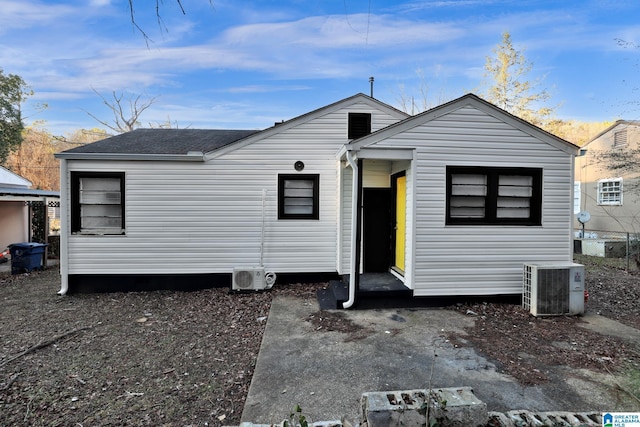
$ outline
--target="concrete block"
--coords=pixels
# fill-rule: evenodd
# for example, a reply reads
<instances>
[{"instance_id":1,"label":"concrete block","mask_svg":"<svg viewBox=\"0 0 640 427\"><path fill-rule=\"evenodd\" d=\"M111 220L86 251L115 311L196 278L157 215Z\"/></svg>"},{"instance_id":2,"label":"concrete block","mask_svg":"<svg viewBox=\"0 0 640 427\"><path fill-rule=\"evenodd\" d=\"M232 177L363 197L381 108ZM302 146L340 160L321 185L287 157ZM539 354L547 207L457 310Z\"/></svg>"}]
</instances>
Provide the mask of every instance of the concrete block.
<instances>
[{"instance_id":1,"label":"concrete block","mask_svg":"<svg viewBox=\"0 0 640 427\"><path fill-rule=\"evenodd\" d=\"M403 427L428 425L427 418L427 411L429 415L429 421L437 422L440 427L465 427L484 426L489 421L485 403L476 398L470 387L460 387L429 390L414 390L365 393L362 397L362 419L371 427Z\"/></svg>"},{"instance_id":2,"label":"concrete block","mask_svg":"<svg viewBox=\"0 0 640 427\"><path fill-rule=\"evenodd\" d=\"M405 391L371 392L363 394L361 399L362 405L362 419L371 427L420 426L425 426L426 417L426 390L407 390Z\"/></svg>"},{"instance_id":3,"label":"concrete block","mask_svg":"<svg viewBox=\"0 0 640 427\"><path fill-rule=\"evenodd\" d=\"M580 426L591 427L598 427L602 426L603 422L602 417L602 413L598 412L582 412L578 413L574 413L574 416L580 420Z\"/></svg>"},{"instance_id":4,"label":"concrete block","mask_svg":"<svg viewBox=\"0 0 640 427\"><path fill-rule=\"evenodd\" d=\"M548 419L540 414L535 414L529 411L525 410L513 410L507 412L506 415L512 422L515 426L540 427L547 425Z\"/></svg>"},{"instance_id":5,"label":"concrete block","mask_svg":"<svg viewBox=\"0 0 640 427\"><path fill-rule=\"evenodd\" d=\"M431 403L430 420L436 420L438 424L444 427L464 427L485 426L488 421L488 414L486 404L477 398L470 387L460 387L456 388L445 388L432 390Z\"/></svg>"},{"instance_id":6,"label":"concrete block","mask_svg":"<svg viewBox=\"0 0 640 427\"><path fill-rule=\"evenodd\" d=\"M489 412L488 415L489 420L487 424L496 427L514 427L512 420L507 417L506 414L499 412Z\"/></svg>"}]
</instances>

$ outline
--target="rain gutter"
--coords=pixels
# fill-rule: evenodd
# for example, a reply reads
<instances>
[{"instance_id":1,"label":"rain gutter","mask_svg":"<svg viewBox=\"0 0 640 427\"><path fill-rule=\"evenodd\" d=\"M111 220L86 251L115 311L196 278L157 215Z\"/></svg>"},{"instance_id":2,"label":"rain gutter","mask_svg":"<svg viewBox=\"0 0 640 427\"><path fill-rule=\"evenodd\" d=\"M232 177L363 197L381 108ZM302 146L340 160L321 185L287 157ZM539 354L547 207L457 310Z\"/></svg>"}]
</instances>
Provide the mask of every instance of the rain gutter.
<instances>
[{"instance_id":1,"label":"rain gutter","mask_svg":"<svg viewBox=\"0 0 640 427\"><path fill-rule=\"evenodd\" d=\"M346 158L352 169L353 176L352 183L352 201L351 224L351 244L350 265L349 272L350 276L348 294L348 300L343 303L343 309L351 308L355 303L356 299L356 292L359 286L360 243L360 232L361 212L360 208L361 202L361 184L362 173L361 169L362 161L354 159L351 151L346 151Z\"/></svg>"}]
</instances>

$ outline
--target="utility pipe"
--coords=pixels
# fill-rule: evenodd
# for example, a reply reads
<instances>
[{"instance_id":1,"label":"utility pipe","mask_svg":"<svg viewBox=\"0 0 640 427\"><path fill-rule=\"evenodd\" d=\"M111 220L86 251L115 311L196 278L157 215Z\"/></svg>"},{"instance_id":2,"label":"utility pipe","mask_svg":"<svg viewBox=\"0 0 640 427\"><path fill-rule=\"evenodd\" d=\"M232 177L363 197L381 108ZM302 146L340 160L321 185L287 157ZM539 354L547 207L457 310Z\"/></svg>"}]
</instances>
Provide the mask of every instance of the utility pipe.
<instances>
[{"instance_id":1,"label":"utility pipe","mask_svg":"<svg viewBox=\"0 0 640 427\"><path fill-rule=\"evenodd\" d=\"M65 295L68 291L68 277L69 273L68 264L68 248L69 230L67 225L69 220L69 216L68 205L70 207L68 191L61 191L60 206L61 219L60 224L60 252L59 256L60 264L61 288L58 292L58 295ZM67 160L61 157L60 162L60 189L68 189L68 169Z\"/></svg>"},{"instance_id":2,"label":"utility pipe","mask_svg":"<svg viewBox=\"0 0 640 427\"><path fill-rule=\"evenodd\" d=\"M350 308L355 304L357 280L359 270L358 266L357 245L359 244L357 236L358 234L357 226L358 220L358 190L359 186L358 177L358 165L354 160L351 151L346 151L346 158L352 169L352 192L351 197L352 201L351 224L351 247L349 272L350 276L348 293L349 299L343 303L343 308L346 309Z\"/></svg>"}]
</instances>

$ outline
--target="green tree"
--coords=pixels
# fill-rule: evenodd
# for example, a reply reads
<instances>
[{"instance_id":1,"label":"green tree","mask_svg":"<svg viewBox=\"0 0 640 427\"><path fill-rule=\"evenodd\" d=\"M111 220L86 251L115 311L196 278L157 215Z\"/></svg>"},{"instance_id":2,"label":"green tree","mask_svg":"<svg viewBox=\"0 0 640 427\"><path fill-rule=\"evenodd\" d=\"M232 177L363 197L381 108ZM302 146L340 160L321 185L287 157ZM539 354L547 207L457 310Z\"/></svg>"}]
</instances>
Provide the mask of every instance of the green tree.
<instances>
[{"instance_id":1,"label":"green tree","mask_svg":"<svg viewBox=\"0 0 640 427\"><path fill-rule=\"evenodd\" d=\"M11 74L5 74L0 67L0 166L5 163L10 153L19 147L22 141L22 132L24 127L22 119L21 105L32 92L21 77Z\"/></svg>"},{"instance_id":2,"label":"green tree","mask_svg":"<svg viewBox=\"0 0 640 427\"><path fill-rule=\"evenodd\" d=\"M485 66L485 77L488 81L488 89L485 95L486 99L491 102L514 115L543 128L553 114L553 108L544 105L551 97L546 90L539 88L540 80L528 80L527 76L534 65L525 58L523 50L519 50L514 47L509 32L503 32L502 41L493 51L495 56L487 56Z\"/></svg>"}]
</instances>

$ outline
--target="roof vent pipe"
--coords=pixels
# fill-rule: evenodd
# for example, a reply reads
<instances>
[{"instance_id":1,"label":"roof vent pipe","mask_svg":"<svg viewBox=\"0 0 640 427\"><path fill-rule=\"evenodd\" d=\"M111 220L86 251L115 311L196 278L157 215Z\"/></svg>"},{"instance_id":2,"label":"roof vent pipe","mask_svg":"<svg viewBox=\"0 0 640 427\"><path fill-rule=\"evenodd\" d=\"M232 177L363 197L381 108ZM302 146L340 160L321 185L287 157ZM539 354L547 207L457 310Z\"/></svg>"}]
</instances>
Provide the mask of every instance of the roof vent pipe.
<instances>
[{"instance_id":1,"label":"roof vent pipe","mask_svg":"<svg viewBox=\"0 0 640 427\"><path fill-rule=\"evenodd\" d=\"M370 88L370 97L373 98L374 96L373 87L374 89L374 78L372 75L370 78L369 76Z\"/></svg>"}]
</instances>

